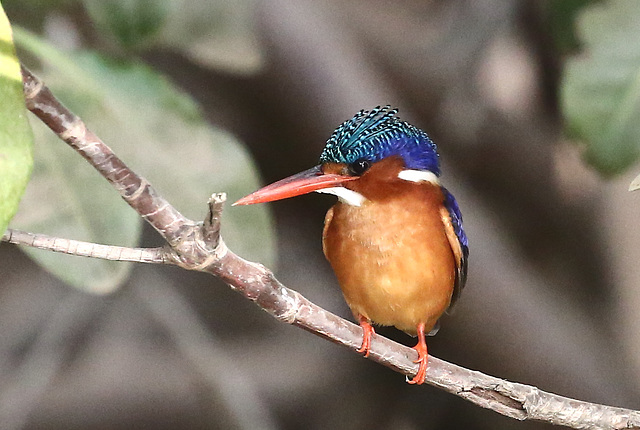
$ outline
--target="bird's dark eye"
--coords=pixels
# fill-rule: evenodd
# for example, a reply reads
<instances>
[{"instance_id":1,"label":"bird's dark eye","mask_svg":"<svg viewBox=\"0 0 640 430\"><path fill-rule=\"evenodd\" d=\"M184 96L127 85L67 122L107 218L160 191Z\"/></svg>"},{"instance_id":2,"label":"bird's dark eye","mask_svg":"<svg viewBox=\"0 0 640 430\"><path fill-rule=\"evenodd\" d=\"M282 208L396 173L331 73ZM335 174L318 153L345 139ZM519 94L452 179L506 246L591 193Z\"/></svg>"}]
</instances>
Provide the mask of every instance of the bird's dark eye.
<instances>
[{"instance_id":1,"label":"bird's dark eye","mask_svg":"<svg viewBox=\"0 0 640 430\"><path fill-rule=\"evenodd\" d=\"M355 176L360 176L366 172L369 168L371 164L368 160L364 159L360 159L348 165L348 169L351 174Z\"/></svg>"}]
</instances>

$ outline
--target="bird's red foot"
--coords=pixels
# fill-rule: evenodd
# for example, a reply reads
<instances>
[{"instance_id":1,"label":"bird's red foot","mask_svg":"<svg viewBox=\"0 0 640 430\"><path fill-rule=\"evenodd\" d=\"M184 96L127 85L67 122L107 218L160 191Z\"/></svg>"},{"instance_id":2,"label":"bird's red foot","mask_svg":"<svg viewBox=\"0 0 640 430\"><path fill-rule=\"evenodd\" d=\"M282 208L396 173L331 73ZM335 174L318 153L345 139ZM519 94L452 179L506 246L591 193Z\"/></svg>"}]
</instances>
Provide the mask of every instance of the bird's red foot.
<instances>
[{"instance_id":1,"label":"bird's red foot","mask_svg":"<svg viewBox=\"0 0 640 430\"><path fill-rule=\"evenodd\" d=\"M412 348L418 352L418 359L414 363L419 363L419 368L416 374L413 379L406 381L410 384L414 384L421 385L425 380L427 367L428 357L426 341L424 331L424 323L420 323L417 328L418 334L418 344Z\"/></svg>"},{"instance_id":2,"label":"bird's red foot","mask_svg":"<svg viewBox=\"0 0 640 430\"><path fill-rule=\"evenodd\" d=\"M361 347L357 351L358 353L362 353L365 358L369 356L371 344L371 338L375 331L373 327L367 319L361 315L359 315L359 323L363 330L363 339Z\"/></svg>"}]
</instances>

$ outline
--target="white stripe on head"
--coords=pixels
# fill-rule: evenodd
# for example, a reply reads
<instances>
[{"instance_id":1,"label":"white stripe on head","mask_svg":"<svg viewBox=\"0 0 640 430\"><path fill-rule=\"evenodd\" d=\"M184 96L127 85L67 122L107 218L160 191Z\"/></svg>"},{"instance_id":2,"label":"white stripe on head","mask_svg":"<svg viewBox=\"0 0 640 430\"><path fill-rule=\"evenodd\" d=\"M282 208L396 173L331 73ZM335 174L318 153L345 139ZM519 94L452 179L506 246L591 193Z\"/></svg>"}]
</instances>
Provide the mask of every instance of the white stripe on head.
<instances>
[{"instance_id":1,"label":"white stripe on head","mask_svg":"<svg viewBox=\"0 0 640 430\"><path fill-rule=\"evenodd\" d=\"M408 181L415 182L429 182L436 185L440 185L439 179L434 173L430 171L416 170L406 169L408 170L403 170L398 173L398 178Z\"/></svg>"},{"instance_id":2,"label":"white stripe on head","mask_svg":"<svg viewBox=\"0 0 640 430\"><path fill-rule=\"evenodd\" d=\"M320 189L315 191L319 193L324 193L336 195L339 199L342 202L350 205L359 207L366 199L363 195L355 191L346 188L341 186L337 186L339 187L335 187Z\"/></svg>"}]
</instances>

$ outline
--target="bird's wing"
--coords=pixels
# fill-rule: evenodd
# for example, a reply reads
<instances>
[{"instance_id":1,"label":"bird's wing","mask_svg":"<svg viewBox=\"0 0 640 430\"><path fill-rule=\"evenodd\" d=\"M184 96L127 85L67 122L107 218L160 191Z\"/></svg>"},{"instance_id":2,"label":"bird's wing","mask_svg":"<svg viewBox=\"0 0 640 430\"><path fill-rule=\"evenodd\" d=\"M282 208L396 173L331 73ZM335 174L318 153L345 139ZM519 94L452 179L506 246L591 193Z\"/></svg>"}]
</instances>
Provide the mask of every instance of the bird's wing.
<instances>
[{"instance_id":1,"label":"bird's wing","mask_svg":"<svg viewBox=\"0 0 640 430\"><path fill-rule=\"evenodd\" d=\"M469 251L468 246L468 240L462 225L462 217L457 203L454 197L446 188L442 187L442 191L444 196L444 205L441 211L442 218L446 234L455 257L457 270L455 280L453 293L450 306L452 306L459 297L466 283Z\"/></svg>"}]
</instances>

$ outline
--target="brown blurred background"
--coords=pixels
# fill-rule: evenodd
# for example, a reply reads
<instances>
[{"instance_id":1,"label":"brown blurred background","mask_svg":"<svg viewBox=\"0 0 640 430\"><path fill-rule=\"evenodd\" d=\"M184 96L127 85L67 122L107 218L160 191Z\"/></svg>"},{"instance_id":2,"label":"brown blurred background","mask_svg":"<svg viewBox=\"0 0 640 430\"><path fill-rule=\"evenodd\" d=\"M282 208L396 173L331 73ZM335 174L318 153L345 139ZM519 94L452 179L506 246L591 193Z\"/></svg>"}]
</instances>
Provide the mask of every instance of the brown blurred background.
<instances>
[{"instance_id":1,"label":"brown blurred background","mask_svg":"<svg viewBox=\"0 0 640 430\"><path fill-rule=\"evenodd\" d=\"M155 50L143 58L199 100L211 122L235 133L251 150L267 183L312 166L333 129L360 109L389 104L400 108L400 116L427 131L440 147L444 182L459 200L470 244L469 282L453 314L444 318L439 335L429 340L429 353L463 366L581 400L640 409L640 298L639 195L626 192L637 171L605 181L582 163L579 147L564 139L557 95L563 59L552 39L546 1L295 0L257 0L252 11L264 63L260 72L244 75L207 69L174 52ZM546 424L518 422L479 408L435 388L408 386L403 377L337 346L275 320L213 278L172 268L137 265L130 280L115 294L98 298L64 285L36 266L18 248L2 243L0 253L0 428L13 429L219 429L275 428L284 429L550 429ZM324 214L333 201L331 196L310 195L273 204L280 256L275 271L281 281L330 311L352 318L322 252L320 239ZM379 331L410 346L414 340L392 328ZM145 245L158 245L154 232L147 231Z\"/></svg>"}]
</instances>

